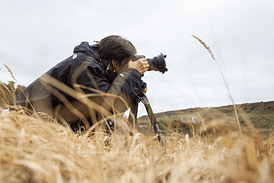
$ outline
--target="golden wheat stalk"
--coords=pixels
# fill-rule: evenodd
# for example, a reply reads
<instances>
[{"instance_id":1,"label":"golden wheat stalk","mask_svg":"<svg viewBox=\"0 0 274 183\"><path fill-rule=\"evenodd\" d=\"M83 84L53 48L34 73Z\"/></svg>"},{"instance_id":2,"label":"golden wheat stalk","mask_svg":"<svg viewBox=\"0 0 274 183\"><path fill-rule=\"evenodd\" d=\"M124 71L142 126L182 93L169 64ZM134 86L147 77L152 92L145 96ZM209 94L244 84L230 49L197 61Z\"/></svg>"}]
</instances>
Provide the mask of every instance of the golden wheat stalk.
<instances>
[{"instance_id":1,"label":"golden wheat stalk","mask_svg":"<svg viewBox=\"0 0 274 183\"><path fill-rule=\"evenodd\" d=\"M199 38L194 35L191 35L198 40L209 52L210 53L212 58L216 61L214 56L211 50L205 43L206 42L204 42Z\"/></svg>"},{"instance_id":2,"label":"golden wheat stalk","mask_svg":"<svg viewBox=\"0 0 274 183\"><path fill-rule=\"evenodd\" d=\"M12 72L7 65L4 64L4 65L7 69L8 71L11 75L13 79L17 82L17 81Z\"/></svg>"},{"instance_id":3,"label":"golden wheat stalk","mask_svg":"<svg viewBox=\"0 0 274 183\"><path fill-rule=\"evenodd\" d=\"M0 87L0 95L2 92L3 95L2 96L4 100L7 100L7 97L2 87ZM8 92L12 94L9 89L4 83L0 81L0 85L4 87Z\"/></svg>"},{"instance_id":4,"label":"golden wheat stalk","mask_svg":"<svg viewBox=\"0 0 274 183\"><path fill-rule=\"evenodd\" d=\"M208 50L211 55L211 56L215 62L221 74L226 86L227 90L229 94L229 98L231 99L233 105L234 111L238 125L240 133L241 137L242 136L242 132L240 124L239 119L236 108L235 104L229 89L228 86L228 85L222 71L221 70L221 69L212 52L210 48L208 48L210 47L206 45L206 43L201 40L201 39L194 35L191 35L195 38Z\"/></svg>"}]
</instances>

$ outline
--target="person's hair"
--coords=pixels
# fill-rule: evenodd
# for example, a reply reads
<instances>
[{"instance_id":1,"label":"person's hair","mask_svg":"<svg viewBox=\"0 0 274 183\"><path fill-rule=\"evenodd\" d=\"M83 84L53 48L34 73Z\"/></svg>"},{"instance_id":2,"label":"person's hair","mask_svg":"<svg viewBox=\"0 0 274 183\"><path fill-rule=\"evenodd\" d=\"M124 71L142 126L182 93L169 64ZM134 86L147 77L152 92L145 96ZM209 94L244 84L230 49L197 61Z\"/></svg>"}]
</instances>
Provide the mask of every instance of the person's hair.
<instances>
[{"instance_id":1,"label":"person's hair","mask_svg":"<svg viewBox=\"0 0 274 183\"><path fill-rule=\"evenodd\" d=\"M100 41L98 46L98 50L97 50L99 54L102 59L110 60L113 59L117 61L121 64L122 60L133 55L137 52L135 47L131 42L126 39L116 35L111 35L104 38Z\"/></svg>"}]
</instances>

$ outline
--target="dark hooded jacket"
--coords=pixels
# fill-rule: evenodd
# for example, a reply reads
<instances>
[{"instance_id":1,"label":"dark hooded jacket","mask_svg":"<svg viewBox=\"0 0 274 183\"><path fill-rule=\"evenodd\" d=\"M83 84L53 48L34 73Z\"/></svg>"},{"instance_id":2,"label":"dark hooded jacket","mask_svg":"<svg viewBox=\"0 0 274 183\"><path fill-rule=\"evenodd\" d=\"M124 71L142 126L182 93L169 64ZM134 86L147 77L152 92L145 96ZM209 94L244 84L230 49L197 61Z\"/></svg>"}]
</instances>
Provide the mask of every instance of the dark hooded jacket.
<instances>
[{"instance_id":1,"label":"dark hooded jacket","mask_svg":"<svg viewBox=\"0 0 274 183\"><path fill-rule=\"evenodd\" d=\"M137 70L130 68L120 74L113 81L109 78L106 72L106 67L109 61L101 60L97 50L97 44L91 45L87 42L82 42L81 44L75 47L73 52L74 54L59 63L46 72L44 76L50 76L73 89L73 84L76 84L95 89L99 89L100 91L115 94L122 96L129 105L138 95L137 90L142 87L143 83L141 79L141 74ZM57 105L62 103L58 96L45 87L45 83L39 77L20 93L15 98L10 104L18 104L33 110L37 110L35 103L38 103L45 100L47 104L43 104L44 107L54 109ZM78 100L56 87L51 86L59 93L60 93L70 102ZM86 94L91 94L97 92L93 90L83 89ZM40 112L48 112L43 110Z\"/></svg>"}]
</instances>

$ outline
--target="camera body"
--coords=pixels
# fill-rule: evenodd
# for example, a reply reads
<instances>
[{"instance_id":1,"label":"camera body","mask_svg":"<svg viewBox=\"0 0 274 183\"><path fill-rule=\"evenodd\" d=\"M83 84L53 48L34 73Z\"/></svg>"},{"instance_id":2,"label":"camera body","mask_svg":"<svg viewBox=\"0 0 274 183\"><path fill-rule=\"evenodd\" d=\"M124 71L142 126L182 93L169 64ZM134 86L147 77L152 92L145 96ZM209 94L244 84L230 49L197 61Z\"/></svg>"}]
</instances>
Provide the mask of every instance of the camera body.
<instances>
[{"instance_id":1,"label":"camera body","mask_svg":"<svg viewBox=\"0 0 274 183\"><path fill-rule=\"evenodd\" d=\"M148 62L149 63L149 67L148 71L158 71L164 74L164 73L169 70L166 67L166 60L165 62L166 55L165 55L162 53L158 54L160 55L154 57L150 59L146 59ZM146 58L145 57L144 55L134 55L132 59L132 61L136 61L142 58Z\"/></svg>"}]
</instances>

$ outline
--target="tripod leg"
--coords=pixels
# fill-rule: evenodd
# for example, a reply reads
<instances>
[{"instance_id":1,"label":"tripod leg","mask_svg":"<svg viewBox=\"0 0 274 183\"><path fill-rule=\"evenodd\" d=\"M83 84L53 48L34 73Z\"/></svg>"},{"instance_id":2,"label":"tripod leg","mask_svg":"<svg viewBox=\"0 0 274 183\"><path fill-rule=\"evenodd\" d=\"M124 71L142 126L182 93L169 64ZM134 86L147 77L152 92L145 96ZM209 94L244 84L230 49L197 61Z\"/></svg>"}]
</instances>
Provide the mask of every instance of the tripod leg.
<instances>
[{"instance_id":1,"label":"tripod leg","mask_svg":"<svg viewBox=\"0 0 274 183\"><path fill-rule=\"evenodd\" d=\"M145 106L147 112L150 120L156 134L157 132L158 136L158 140L162 143L162 145L164 148L165 146L162 136L162 132L160 130L154 114L152 110L151 106L148 100L148 99L144 93L143 95L143 99L142 101Z\"/></svg>"},{"instance_id":2,"label":"tripod leg","mask_svg":"<svg viewBox=\"0 0 274 183\"><path fill-rule=\"evenodd\" d=\"M164 148L165 150L165 146L164 141L162 137L162 132L160 130L154 114L152 110L151 106L146 95L143 92L141 100L145 107L152 125L154 129L155 133L159 134L158 135L158 139ZM139 100L135 100L133 104L131 106L131 113L135 116L130 115L129 117L129 121L137 128L137 116Z\"/></svg>"},{"instance_id":3,"label":"tripod leg","mask_svg":"<svg viewBox=\"0 0 274 183\"><path fill-rule=\"evenodd\" d=\"M130 113L128 121L129 119L129 122L134 126L132 127L137 129L137 120L138 106L139 102L136 100L134 100L134 101L130 108ZM132 114L134 115L131 115Z\"/></svg>"}]
</instances>

